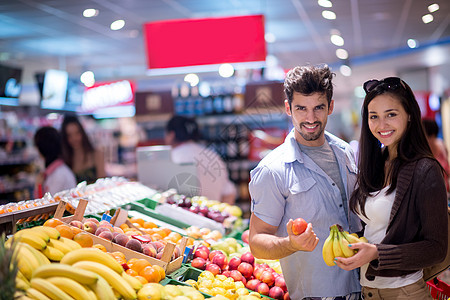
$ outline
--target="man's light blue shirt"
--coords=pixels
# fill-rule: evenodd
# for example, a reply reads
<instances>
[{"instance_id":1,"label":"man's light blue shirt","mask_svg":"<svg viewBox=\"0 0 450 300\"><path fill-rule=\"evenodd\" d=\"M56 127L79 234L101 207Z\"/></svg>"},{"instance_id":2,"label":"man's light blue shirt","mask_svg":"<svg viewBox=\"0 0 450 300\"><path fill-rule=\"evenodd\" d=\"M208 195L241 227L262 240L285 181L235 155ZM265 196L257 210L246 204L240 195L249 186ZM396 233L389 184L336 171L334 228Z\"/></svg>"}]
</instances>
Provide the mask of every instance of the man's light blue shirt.
<instances>
[{"instance_id":1,"label":"man's light blue shirt","mask_svg":"<svg viewBox=\"0 0 450 300\"><path fill-rule=\"evenodd\" d=\"M251 211L263 221L278 228L276 235L282 237L287 236L286 224L291 219L301 217L313 225L313 229L320 241L314 251L308 252L299 251L280 260L280 261L291 299L302 299L306 297L330 297L341 296L360 291L359 279L357 271L345 271L335 266L331 267L326 265L322 257L322 246L330 231L328 227L337 223L343 226L348 232L355 232L361 229L359 218L349 211L348 222L343 205L340 190L330 177L311 159L301 151L295 139L293 129L286 138L284 143L269 153L251 172L251 180L249 186L252 203ZM348 200L354 188L356 180L356 165L352 149L348 144L329 133L325 131L325 137L335 154Z\"/></svg>"}]
</instances>

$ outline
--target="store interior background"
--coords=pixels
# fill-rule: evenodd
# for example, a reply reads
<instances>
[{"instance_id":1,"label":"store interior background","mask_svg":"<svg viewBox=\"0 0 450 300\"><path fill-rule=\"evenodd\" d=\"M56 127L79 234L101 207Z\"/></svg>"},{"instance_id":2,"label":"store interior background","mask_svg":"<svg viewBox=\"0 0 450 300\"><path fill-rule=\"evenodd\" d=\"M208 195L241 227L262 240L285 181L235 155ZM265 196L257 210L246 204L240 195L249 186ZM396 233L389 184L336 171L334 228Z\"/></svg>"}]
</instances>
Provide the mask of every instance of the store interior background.
<instances>
[{"instance_id":1,"label":"store interior background","mask_svg":"<svg viewBox=\"0 0 450 300\"><path fill-rule=\"evenodd\" d=\"M136 179L136 146L162 143L165 123L173 113L173 102L169 109L147 109L152 95L167 101L173 101L170 95L174 88L184 84L184 78L187 73L197 73L201 82L207 82L217 91L227 91L242 98L241 108L227 114L197 117L209 140L204 141L215 147L227 159L231 177L236 182L239 192L238 204L247 210L249 202L248 190L249 170L256 165L258 158L250 152L249 145L233 138L231 133L219 141L212 139L216 133L244 130L246 139L257 139L258 135L251 135L252 130L262 130L281 141L290 121L283 113L283 95L278 93L285 71L297 65L327 63L336 72L334 97L335 110L328 123L327 130L349 141L358 139L360 109L362 101L361 84L368 79L400 76L419 94L428 116L437 118L443 129L443 138L450 148L450 16L450 2L443 0L368 0L324 1L333 5L328 8L320 6L317 1L295 0L227 0L220 1L198 0L63 0L18 0L14 1L0 1L0 65L21 69L21 91L17 106L0 105L0 199L31 200L31 189L36 168L29 165L35 159L28 153L32 148L31 138L37 127L46 124L58 126L64 111L43 109L36 76L50 69L67 71L70 79L80 85L80 75L86 71L93 71L97 82L130 80L136 83L136 116L98 119L83 115L83 123L97 146L105 150L108 176L118 175ZM144 23L164 20L251 15L264 14L268 58L263 68L253 68L243 65L229 78L220 77L216 69L203 70L192 68L177 74L159 75L148 71L142 27ZM272 107L250 107L257 95L257 91L266 91ZM332 34L339 34L345 42L342 46L335 46L330 39ZM123 29L114 31L109 28L114 20L125 20ZM17 141L17 152L8 152L4 147L10 140ZM90 18L83 17L83 11L89 8L98 9L98 15ZM336 19L324 19L324 10L335 12ZM349 57L337 58L336 49L345 49ZM428 6L432 4L439 4L439 10L430 13ZM434 20L425 24L422 17L429 13ZM409 39L415 39L416 47L412 48L408 44ZM186 35L199 36L202 32L185 32ZM428 98L436 100L430 108ZM244 89L253 86L252 94ZM190 45L178 45L182 49ZM205 45L209 39L204 35Z\"/></svg>"}]
</instances>

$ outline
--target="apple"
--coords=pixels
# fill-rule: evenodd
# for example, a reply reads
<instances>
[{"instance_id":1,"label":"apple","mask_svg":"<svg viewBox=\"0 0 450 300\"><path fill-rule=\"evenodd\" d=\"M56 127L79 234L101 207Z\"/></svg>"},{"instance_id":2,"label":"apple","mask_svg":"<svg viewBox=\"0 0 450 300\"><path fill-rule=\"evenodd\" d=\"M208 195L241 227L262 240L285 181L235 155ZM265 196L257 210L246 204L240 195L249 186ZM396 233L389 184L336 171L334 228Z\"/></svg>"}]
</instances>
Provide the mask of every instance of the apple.
<instances>
[{"instance_id":1,"label":"apple","mask_svg":"<svg viewBox=\"0 0 450 300\"><path fill-rule=\"evenodd\" d=\"M75 220L72 221L68 224L75 227L76 227L83 230L84 229L84 225L81 221Z\"/></svg>"},{"instance_id":2,"label":"apple","mask_svg":"<svg viewBox=\"0 0 450 300\"><path fill-rule=\"evenodd\" d=\"M275 280L275 278L272 272L268 270L264 270L260 276L260 280L265 283L269 286L272 286L274 284Z\"/></svg>"},{"instance_id":3,"label":"apple","mask_svg":"<svg viewBox=\"0 0 450 300\"><path fill-rule=\"evenodd\" d=\"M275 299L283 300L284 296L284 292L281 288L277 286L272 286L274 287L270 288L268 296Z\"/></svg>"},{"instance_id":4,"label":"apple","mask_svg":"<svg viewBox=\"0 0 450 300\"><path fill-rule=\"evenodd\" d=\"M221 273L221 274L227 277L230 277L230 273L232 273L228 270L226 270Z\"/></svg>"},{"instance_id":5,"label":"apple","mask_svg":"<svg viewBox=\"0 0 450 300\"><path fill-rule=\"evenodd\" d=\"M205 261L205 263L208 258L209 257L207 252L205 250L201 249L197 249L194 254L194 258L200 257L204 259Z\"/></svg>"},{"instance_id":6,"label":"apple","mask_svg":"<svg viewBox=\"0 0 450 300\"><path fill-rule=\"evenodd\" d=\"M83 229L87 232L92 233L90 234L95 234L98 227L97 224L92 221L86 221L83 225Z\"/></svg>"},{"instance_id":7,"label":"apple","mask_svg":"<svg viewBox=\"0 0 450 300\"><path fill-rule=\"evenodd\" d=\"M226 268L227 264L227 258L223 253L219 253L214 256L211 261L212 263L218 265L223 271Z\"/></svg>"},{"instance_id":8,"label":"apple","mask_svg":"<svg viewBox=\"0 0 450 300\"><path fill-rule=\"evenodd\" d=\"M293 221L292 228L293 234L298 235L302 234L306 229L308 224L307 223L303 218L297 218Z\"/></svg>"},{"instance_id":9,"label":"apple","mask_svg":"<svg viewBox=\"0 0 450 300\"><path fill-rule=\"evenodd\" d=\"M257 286L257 287L256 291L262 295L263 295L267 296L269 293L269 287L266 283L262 282Z\"/></svg>"},{"instance_id":10,"label":"apple","mask_svg":"<svg viewBox=\"0 0 450 300\"><path fill-rule=\"evenodd\" d=\"M253 274L253 275L256 279L260 279L260 277L263 271L265 271L265 268L263 267L259 264L257 264L254 269Z\"/></svg>"},{"instance_id":11,"label":"apple","mask_svg":"<svg viewBox=\"0 0 450 300\"><path fill-rule=\"evenodd\" d=\"M249 278L253 275L254 268L253 267L251 264L244 262L242 262L238 267L237 269L244 277L248 279Z\"/></svg>"},{"instance_id":12,"label":"apple","mask_svg":"<svg viewBox=\"0 0 450 300\"><path fill-rule=\"evenodd\" d=\"M234 278L232 279L236 282L237 281L242 281L244 277L238 270L231 270L233 271L228 271L230 272L230 276L228 277Z\"/></svg>"},{"instance_id":13,"label":"apple","mask_svg":"<svg viewBox=\"0 0 450 300\"><path fill-rule=\"evenodd\" d=\"M207 206L203 205L202 204L199 208L199 213L204 214L202 215L207 216L209 211L209 208Z\"/></svg>"},{"instance_id":14,"label":"apple","mask_svg":"<svg viewBox=\"0 0 450 300\"><path fill-rule=\"evenodd\" d=\"M221 273L221 268L217 265L213 263L211 263L207 265L205 270L210 271L215 276Z\"/></svg>"},{"instance_id":15,"label":"apple","mask_svg":"<svg viewBox=\"0 0 450 300\"><path fill-rule=\"evenodd\" d=\"M192 213L198 214L200 212L200 208L199 205L193 204L195 205L192 205L189 209L189 211L194 212Z\"/></svg>"},{"instance_id":16,"label":"apple","mask_svg":"<svg viewBox=\"0 0 450 300\"><path fill-rule=\"evenodd\" d=\"M206 268L206 260L204 258L200 257L197 257L193 259L191 263L192 267L202 270L205 270Z\"/></svg>"},{"instance_id":17,"label":"apple","mask_svg":"<svg viewBox=\"0 0 450 300\"><path fill-rule=\"evenodd\" d=\"M252 279L247 282L246 287L247 288L253 291L256 291L258 285L261 283L260 280L256 279Z\"/></svg>"},{"instance_id":18,"label":"apple","mask_svg":"<svg viewBox=\"0 0 450 300\"><path fill-rule=\"evenodd\" d=\"M246 262L252 265L253 267L254 263L254 259L255 261L254 257L251 252L246 252L241 255L241 260L242 262Z\"/></svg>"},{"instance_id":19,"label":"apple","mask_svg":"<svg viewBox=\"0 0 450 300\"><path fill-rule=\"evenodd\" d=\"M240 265L242 261L241 260L239 257L233 257L229 260L228 265L228 270L237 270L239 265Z\"/></svg>"},{"instance_id":20,"label":"apple","mask_svg":"<svg viewBox=\"0 0 450 300\"><path fill-rule=\"evenodd\" d=\"M249 244L249 231L248 229L244 231L241 236L242 241L248 244Z\"/></svg>"},{"instance_id":21,"label":"apple","mask_svg":"<svg viewBox=\"0 0 450 300\"><path fill-rule=\"evenodd\" d=\"M289 297L289 292L285 292L283 299L284 300L291 300L290 295Z\"/></svg>"},{"instance_id":22,"label":"apple","mask_svg":"<svg viewBox=\"0 0 450 300\"><path fill-rule=\"evenodd\" d=\"M214 250L210 252L209 255L209 260L212 261L213 257L218 254L224 254L222 251L218 250Z\"/></svg>"},{"instance_id":23,"label":"apple","mask_svg":"<svg viewBox=\"0 0 450 300\"><path fill-rule=\"evenodd\" d=\"M197 250L201 250L200 249L205 251L208 255L208 256L207 260L209 257L210 251L208 247L204 245L201 245L197 247Z\"/></svg>"},{"instance_id":24,"label":"apple","mask_svg":"<svg viewBox=\"0 0 450 300\"><path fill-rule=\"evenodd\" d=\"M274 285L280 287L285 293L287 290L287 288L285 280L283 276L281 275L277 277L276 277Z\"/></svg>"}]
</instances>

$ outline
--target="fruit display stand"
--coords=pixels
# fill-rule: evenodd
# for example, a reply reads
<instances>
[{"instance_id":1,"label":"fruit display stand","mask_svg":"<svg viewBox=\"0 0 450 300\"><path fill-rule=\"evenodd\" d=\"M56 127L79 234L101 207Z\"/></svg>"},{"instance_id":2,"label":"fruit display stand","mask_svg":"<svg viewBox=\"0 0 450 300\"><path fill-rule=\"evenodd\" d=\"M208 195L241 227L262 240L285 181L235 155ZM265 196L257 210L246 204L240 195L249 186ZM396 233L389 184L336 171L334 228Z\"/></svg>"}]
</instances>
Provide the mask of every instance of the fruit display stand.
<instances>
[{"instance_id":1,"label":"fruit display stand","mask_svg":"<svg viewBox=\"0 0 450 300\"><path fill-rule=\"evenodd\" d=\"M97 236L88 232L85 234L89 234L93 240L94 244L100 244L104 246L108 252L113 252L118 251L123 253L128 261L131 258L145 259L153 265L159 265L165 270L166 274L169 274L180 268L183 259L182 255L174 260L171 260L176 244L167 241L161 259L157 259L114 243L111 241ZM55 213L54 217L59 219L68 224L72 221L83 221L84 210L89 202L81 198L76 209L74 215L63 217L66 205L64 201L60 201ZM184 249L186 245L186 239L181 241L180 247L181 253L184 253Z\"/></svg>"}]
</instances>

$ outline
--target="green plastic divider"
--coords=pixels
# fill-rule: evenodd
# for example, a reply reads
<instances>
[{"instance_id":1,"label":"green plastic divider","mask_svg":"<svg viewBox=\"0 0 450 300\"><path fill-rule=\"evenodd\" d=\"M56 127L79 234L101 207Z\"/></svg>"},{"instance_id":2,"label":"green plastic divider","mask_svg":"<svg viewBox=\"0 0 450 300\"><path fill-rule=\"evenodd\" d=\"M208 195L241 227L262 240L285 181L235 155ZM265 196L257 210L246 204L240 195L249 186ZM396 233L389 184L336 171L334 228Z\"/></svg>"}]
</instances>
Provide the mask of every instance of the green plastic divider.
<instances>
[{"instance_id":1,"label":"green plastic divider","mask_svg":"<svg viewBox=\"0 0 450 300\"><path fill-rule=\"evenodd\" d=\"M160 214L148 208L142 204L136 201L137 202L133 202L123 205L122 207L129 210L134 210L148 216L159 220L177 227L180 228L184 229L190 227L190 225L178 220L176 220Z\"/></svg>"},{"instance_id":2,"label":"green plastic divider","mask_svg":"<svg viewBox=\"0 0 450 300\"><path fill-rule=\"evenodd\" d=\"M141 204L150 209L155 209L159 202L155 200L149 198L145 198L137 201L135 201Z\"/></svg>"}]
</instances>

